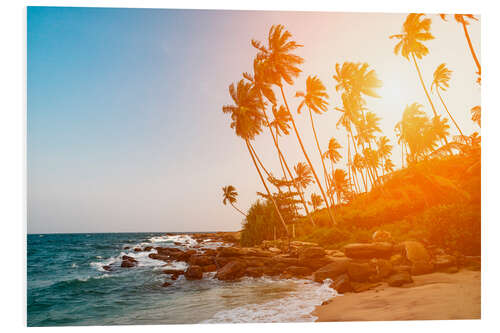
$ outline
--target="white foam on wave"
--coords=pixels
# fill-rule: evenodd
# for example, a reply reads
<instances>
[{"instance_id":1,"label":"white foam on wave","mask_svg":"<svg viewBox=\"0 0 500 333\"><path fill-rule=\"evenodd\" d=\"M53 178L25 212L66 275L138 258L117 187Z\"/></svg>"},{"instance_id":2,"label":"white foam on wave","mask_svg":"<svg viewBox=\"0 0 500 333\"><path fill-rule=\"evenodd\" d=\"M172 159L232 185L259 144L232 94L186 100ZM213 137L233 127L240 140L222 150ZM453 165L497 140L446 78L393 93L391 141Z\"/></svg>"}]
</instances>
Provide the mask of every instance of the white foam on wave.
<instances>
[{"instance_id":1,"label":"white foam on wave","mask_svg":"<svg viewBox=\"0 0 500 333\"><path fill-rule=\"evenodd\" d=\"M84 282L86 282L93 279L102 279L111 277L111 275L107 274L102 274L104 275L94 276L88 276L84 278L78 278L77 280Z\"/></svg>"},{"instance_id":2,"label":"white foam on wave","mask_svg":"<svg viewBox=\"0 0 500 333\"><path fill-rule=\"evenodd\" d=\"M172 243L176 242L181 244L184 246L193 246L197 244L197 241L190 236L185 234L181 234L177 235L172 235L154 236L149 239L152 243Z\"/></svg>"},{"instance_id":3,"label":"white foam on wave","mask_svg":"<svg viewBox=\"0 0 500 333\"><path fill-rule=\"evenodd\" d=\"M310 313L323 302L333 297L337 296L337 292L328 286L331 281L327 280L322 284L306 280L293 280L301 284L295 291L289 292L288 296L270 301L262 304L250 304L218 312L210 319L204 323L258 323L281 322L310 322L318 319ZM280 283L275 280L267 278L262 279L268 279L273 283ZM246 279L245 283L251 283L250 279ZM288 280L281 280L285 284Z\"/></svg>"}]
</instances>

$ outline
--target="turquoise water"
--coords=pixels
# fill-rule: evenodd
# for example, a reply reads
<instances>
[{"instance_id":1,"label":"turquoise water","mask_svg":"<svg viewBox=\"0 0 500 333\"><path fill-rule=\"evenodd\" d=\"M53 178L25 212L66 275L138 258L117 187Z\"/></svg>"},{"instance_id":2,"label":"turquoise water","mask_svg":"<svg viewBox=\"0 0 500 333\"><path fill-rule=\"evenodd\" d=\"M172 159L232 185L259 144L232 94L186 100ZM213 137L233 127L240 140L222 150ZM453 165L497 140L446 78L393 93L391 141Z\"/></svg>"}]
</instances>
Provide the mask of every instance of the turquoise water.
<instances>
[{"instance_id":1,"label":"turquoise water","mask_svg":"<svg viewBox=\"0 0 500 333\"><path fill-rule=\"evenodd\" d=\"M222 282L213 278L214 273L205 273L204 279L199 281L187 281L182 276L166 289L161 285L166 281L172 282L161 271L166 268L186 268L185 263L179 262L166 263L148 258L148 254L156 251L136 253L124 247L147 246L168 246L186 249L196 244L192 238L185 234L167 236L162 233L106 233L102 234L28 234L27 277L27 316L28 326L107 325L184 324L207 322L265 322L288 321L310 321L314 319L310 314L313 308L336 293L325 285L297 279L281 280L270 278L245 278L236 282ZM135 257L138 261L138 266L133 268L120 268L120 257L125 254ZM205 243L201 247L216 247L223 244ZM103 269L104 265L112 266L112 271L108 272Z\"/></svg>"}]
</instances>

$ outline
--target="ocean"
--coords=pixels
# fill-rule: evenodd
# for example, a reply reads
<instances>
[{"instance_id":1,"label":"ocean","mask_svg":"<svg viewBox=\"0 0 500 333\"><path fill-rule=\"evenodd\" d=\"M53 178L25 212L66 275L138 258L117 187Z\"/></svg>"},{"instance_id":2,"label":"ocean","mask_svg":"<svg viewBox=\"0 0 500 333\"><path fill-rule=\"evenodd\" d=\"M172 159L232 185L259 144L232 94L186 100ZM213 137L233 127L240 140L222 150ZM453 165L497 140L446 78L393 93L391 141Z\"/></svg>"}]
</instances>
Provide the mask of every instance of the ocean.
<instances>
[{"instance_id":1,"label":"ocean","mask_svg":"<svg viewBox=\"0 0 500 333\"><path fill-rule=\"evenodd\" d=\"M166 265L163 261L149 259L148 254L157 252L132 252L135 246L167 246L185 249L197 243L187 234L166 235L162 233L93 233L89 234L28 234L27 242L27 326L135 325L257 322L297 322L312 321L316 319L310 314L315 306L336 295L335 291L328 287L328 282L321 284L302 279L292 279L282 280L270 277L246 278L233 282L223 282L214 278L215 273L205 273L203 280L187 281L182 275L168 287L161 287L165 281L169 281L162 270L168 268L182 269L188 266L182 262L173 262ZM138 262L138 266L133 268L120 268L122 254L134 257ZM214 248L225 244L206 242L201 246ZM112 272L102 268L107 265L112 266Z\"/></svg>"}]
</instances>

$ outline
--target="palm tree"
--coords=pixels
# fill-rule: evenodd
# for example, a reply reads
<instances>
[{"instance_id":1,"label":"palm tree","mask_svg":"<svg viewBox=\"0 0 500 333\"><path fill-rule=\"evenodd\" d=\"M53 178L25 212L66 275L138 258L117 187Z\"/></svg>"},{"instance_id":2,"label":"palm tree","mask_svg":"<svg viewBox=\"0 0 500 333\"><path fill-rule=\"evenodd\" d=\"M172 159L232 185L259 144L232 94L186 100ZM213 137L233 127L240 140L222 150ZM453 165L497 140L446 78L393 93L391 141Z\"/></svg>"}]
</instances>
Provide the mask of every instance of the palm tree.
<instances>
[{"instance_id":1,"label":"palm tree","mask_svg":"<svg viewBox=\"0 0 500 333\"><path fill-rule=\"evenodd\" d=\"M462 136L464 136L460 128L455 120L452 116L442 98L440 92L440 90L446 91L449 86L449 79L450 81L452 71L447 68L445 63L441 63L436 69L433 75L434 77L431 87L431 91L435 90L442 104L450 118Z\"/></svg>"},{"instance_id":2,"label":"palm tree","mask_svg":"<svg viewBox=\"0 0 500 333\"><path fill-rule=\"evenodd\" d=\"M481 66L475 52L473 47L471 41L467 28L467 25L471 24L466 20L468 19L477 21L478 20L474 15L470 14L455 14L454 17L457 22L462 25L467 42L472 56L476 65L478 72L477 72L480 77L481 75ZM440 16L445 22L446 20L446 15L444 14L440 14Z\"/></svg>"},{"instance_id":3,"label":"palm tree","mask_svg":"<svg viewBox=\"0 0 500 333\"><path fill-rule=\"evenodd\" d=\"M287 226L272 195L256 162L256 155L250 142L256 136L261 133L264 120L264 116L260 110L261 105L261 101L257 92L250 83L243 82L245 80L240 80L235 88L234 84L229 85L229 93L235 105L226 105L222 107L223 112L231 115L231 122L230 127L234 129L237 136L244 140L254 165L265 188L269 198L272 202L278 216L285 230L288 238L289 236Z\"/></svg>"},{"instance_id":4,"label":"palm tree","mask_svg":"<svg viewBox=\"0 0 500 333\"><path fill-rule=\"evenodd\" d=\"M223 194L223 204L225 205L228 203L236 210L244 216L246 216L246 214L235 206L234 204L237 200L236 198L238 194L235 187L231 185L229 185L222 188Z\"/></svg>"},{"instance_id":5,"label":"palm tree","mask_svg":"<svg viewBox=\"0 0 500 333\"><path fill-rule=\"evenodd\" d=\"M425 14L420 14L411 13L407 17L403 25L402 34L391 35L389 38L399 39L399 41L394 48L394 52L397 56L401 51L401 55L407 59L411 56L418 74L422 86L435 116L438 115L423 80L421 72L416 60L416 58L420 59L429 53L428 49L422 42L434 39L434 36L430 33L431 19L427 18L423 18Z\"/></svg>"},{"instance_id":6,"label":"palm tree","mask_svg":"<svg viewBox=\"0 0 500 333\"><path fill-rule=\"evenodd\" d=\"M474 107L469 111L471 111L471 115L472 115L471 119L478 124L479 127L481 127L481 106L479 105Z\"/></svg>"},{"instance_id":7,"label":"palm tree","mask_svg":"<svg viewBox=\"0 0 500 333\"><path fill-rule=\"evenodd\" d=\"M323 84L320 79L315 76L309 76L306 81L306 92L297 92L295 97L301 97L303 98L301 102L298 107L297 112L300 114L301 109L305 106L308 108L311 124L316 144L321 160L324 172L325 181L328 188L329 186L328 174L323 158L323 154L320 147L316 131L312 114L312 110L313 111L318 114L326 111L328 103L326 100L328 97L325 86ZM329 210L328 201L324 197L326 206ZM333 205L333 202L330 204Z\"/></svg>"},{"instance_id":8,"label":"palm tree","mask_svg":"<svg viewBox=\"0 0 500 333\"><path fill-rule=\"evenodd\" d=\"M350 191L349 190L349 181L347 177L347 173L344 170L340 169L336 169L334 173L333 172L333 177L334 189L337 196L337 200L340 205L344 200L343 200Z\"/></svg>"},{"instance_id":9,"label":"palm tree","mask_svg":"<svg viewBox=\"0 0 500 333\"><path fill-rule=\"evenodd\" d=\"M395 166L391 159L387 159L384 161L383 168L385 173L389 173L394 171L394 168Z\"/></svg>"},{"instance_id":10,"label":"palm tree","mask_svg":"<svg viewBox=\"0 0 500 333\"><path fill-rule=\"evenodd\" d=\"M385 167L386 163L390 156L391 155L392 145L389 144L389 139L385 136L381 136L377 141L377 153L382 163L381 162L382 173L386 172Z\"/></svg>"},{"instance_id":11,"label":"palm tree","mask_svg":"<svg viewBox=\"0 0 500 333\"><path fill-rule=\"evenodd\" d=\"M321 196L314 193L312 193L310 198L311 198L309 203L310 203L313 208L313 211L316 211L323 203L323 199Z\"/></svg>"},{"instance_id":12,"label":"palm tree","mask_svg":"<svg viewBox=\"0 0 500 333\"><path fill-rule=\"evenodd\" d=\"M449 134L449 127L447 119L443 118L440 117L442 116L432 117L432 130L437 139L444 140L447 145L447 139L446 139Z\"/></svg>"},{"instance_id":13,"label":"palm tree","mask_svg":"<svg viewBox=\"0 0 500 333\"><path fill-rule=\"evenodd\" d=\"M296 135L302 150L311 169L324 199L327 200L326 195L303 145L301 138L286 99L283 88L283 81L292 86L294 78L299 75L301 71L297 66L303 63L303 58L292 53L293 51L302 46L294 41L289 39L292 37L291 33L284 29L284 25L273 25L270 30L268 36L268 46L264 46L256 40L252 39L252 45L259 50L257 58L266 62L269 66L269 81L279 86L284 103L289 114ZM329 208L328 213L332 224L335 224L335 220Z\"/></svg>"}]
</instances>

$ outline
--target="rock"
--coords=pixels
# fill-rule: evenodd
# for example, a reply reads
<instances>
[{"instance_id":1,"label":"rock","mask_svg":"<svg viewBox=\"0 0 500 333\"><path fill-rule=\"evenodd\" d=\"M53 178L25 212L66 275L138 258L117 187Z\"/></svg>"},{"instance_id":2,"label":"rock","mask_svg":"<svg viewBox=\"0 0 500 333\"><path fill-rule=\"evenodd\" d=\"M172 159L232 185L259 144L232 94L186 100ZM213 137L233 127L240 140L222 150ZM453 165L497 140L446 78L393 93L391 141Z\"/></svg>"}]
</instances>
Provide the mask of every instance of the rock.
<instances>
[{"instance_id":1,"label":"rock","mask_svg":"<svg viewBox=\"0 0 500 333\"><path fill-rule=\"evenodd\" d=\"M351 282L351 286L354 292L358 293L369 290L373 289L381 285L381 283L375 283L357 282Z\"/></svg>"},{"instance_id":2,"label":"rock","mask_svg":"<svg viewBox=\"0 0 500 333\"><path fill-rule=\"evenodd\" d=\"M270 264L272 261L272 259L271 258L263 257L245 257L243 258L242 258L245 262L247 266L256 267L262 267L266 265L266 264Z\"/></svg>"},{"instance_id":3,"label":"rock","mask_svg":"<svg viewBox=\"0 0 500 333\"><path fill-rule=\"evenodd\" d=\"M189 262L191 265L204 266L215 264L215 262L214 257L212 257L204 255L193 255L189 257Z\"/></svg>"},{"instance_id":4,"label":"rock","mask_svg":"<svg viewBox=\"0 0 500 333\"><path fill-rule=\"evenodd\" d=\"M315 271L322 267L327 265L334 261L335 261L336 258L326 256L322 258L303 258L298 260L296 266L301 266L308 267L312 270Z\"/></svg>"},{"instance_id":5,"label":"rock","mask_svg":"<svg viewBox=\"0 0 500 333\"><path fill-rule=\"evenodd\" d=\"M142 249L137 247L135 249L134 247L134 252L142 252Z\"/></svg>"},{"instance_id":6,"label":"rock","mask_svg":"<svg viewBox=\"0 0 500 333\"><path fill-rule=\"evenodd\" d=\"M257 248L244 248L242 250L245 256L260 257L272 257L273 255L273 253L269 251L267 251Z\"/></svg>"},{"instance_id":7,"label":"rock","mask_svg":"<svg viewBox=\"0 0 500 333\"><path fill-rule=\"evenodd\" d=\"M123 255L122 258L122 260L128 261L132 262L137 263L137 260L135 258L125 255Z\"/></svg>"},{"instance_id":8,"label":"rock","mask_svg":"<svg viewBox=\"0 0 500 333\"><path fill-rule=\"evenodd\" d=\"M238 248L232 247L220 247L217 249L218 255L218 256L223 257L234 257L241 256L244 254L242 250Z\"/></svg>"},{"instance_id":9,"label":"rock","mask_svg":"<svg viewBox=\"0 0 500 333\"><path fill-rule=\"evenodd\" d=\"M293 278L293 275L289 273L285 273L287 272L283 273L280 275L280 279L289 279Z\"/></svg>"},{"instance_id":10,"label":"rock","mask_svg":"<svg viewBox=\"0 0 500 333\"><path fill-rule=\"evenodd\" d=\"M245 275L252 277L260 277L264 275L264 268L262 267L247 267L245 273Z\"/></svg>"},{"instance_id":11,"label":"rock","mask_svg":"<svg viewBox=\"0 0 500 333\"><path fill-rule=\"evenodd\" d=\"M328 256L335 257L345 257L345 255L342 251L336 250L327 250L325 251Z\"/></svg>"},{"instance_id":12,"label":"rock","mask_svg":"<svg viewBox=\"0 0 500 333\"><path fill-rule=\"evenodd\" d=\"M408 265L402 265L394 266L393 264L392 269L393 273L406 272L410 273L411 271L412 266Z\"/></svg>"},{"instance_id":13,"label":"rock","mask_svg":"<svg viewBox=\"0 0 500 333\"><path fill-rule=\"evenodd\" d=\"M275 256L268 262L266 264L276 265L279 264L283 264L287 266L304 266L299 263L299 259L295 258L290 258L282 256Z\"/></svg>"},{"instance_id":14,"label":"rock","mask_svg":"<svg viewBox=\"0 0 500 333\"><path fill-rule=\"evenodd\" d=\"M164 282L162 285L162 287L167 287L171 285L172 284L168 282Z\"/></svg>"},{"instance_id":15,"label":"rock","mask_svg":"<svg viewBox=\"0 0 500 333\"><path fill-rule=\"evenodd\" d=\"M126 246L122 248L125 250L130 249L130 246Z\"/></svg>"},{"instance_id":16,"label":"rock","mask_svg":"<svg viewBox=\"0 0 500 333\"><path fill-rule=\"evenodd\" d=\"M375 276L371 278L378 281L385 278L392 274L392 265L390 261L389 260L381 259L371 259L371 264L375 266L376 272Z\"/></svg>"},{"instance_id":17,"label":"rock","mask_svg":"<svg viewBox=\"0 0 500 333\"><path fill-rule=\"evenodd\" d=\"M290 246L295 247L318 247L319 245L317 243L309 242L295 241L291 241L290 244Z\"/></svg>"},{"instance_id":18,"label":"rock","mask_svg":"<svg viewBox=\"0 0 500 333\"><path fill-rule=\"evenodd\" d=\"M375 266L370 263L366 262L350 262L347 268L347 272L351 280L357 282L363 282L370 281L371 276L376 276L377 272Z\"/></svg>"},{"instance_id":19,"label":"rock","mask_svg":"<svg viewBox=\"0 0 500 333\"><path fill-rule=\"evenodd\" d=\"M246 268L245 264L241 261L237 260L229 262L220 269L217 272L217 278L220 280L235 280L242 277L245 274Z\"/></svg>"},{"instance_id":20,"label":"rock","mask_svg":"<svg viewBox=\"0 0 500 333\"><path fill-rule=\"evenodd\" d=\"M267 250L273 254L280 254L282 252L279 248L273 247L271 247Z\"/></svg>"},{"instance_id":21,"label":"rock","mask_svg":"<svg viewBox=\"0 0 500 333\"><path fill-rule=\"evenodd\" d=\"M196 265L192 265L188 267L189 268L185 271L184 275L187 280L193 280L202 279L203 275L203 271L201 267Z\"/></svg>"},{"instance_id":22,"label":"rock","mask_svg":"<svg viewBox=\"0 0 500 333\"><path fill-rule=\"evenodd\" d=\"M428 252L425 248L422 243L415 241L406 241L402 243L404 247L404 250L406 258L413 263L416 262L429 262L431 258Z\"/></svg>"},{"instance_id":23,"label":"rock","mask_svg":"<svg viewBox=\"0 0 500 333\"><path fill-rule=\"evenodd\" d=\"M180 275L184 274L184 270L174 269L166 269L161 272L164 274Z\"/></svg>"},{"instance_id":24,"label":"rock","mask_svg":"<svg viewBox=\"0 0 500 333\"><path fill-rule=\"evenodd\" d=\"M481 269L481 256L464 256L461 261L462 266L465 267L470 270L476 271L480 271Z\"/></svg>"},{"instance_id":25,"label":"rock","mask_svg":"<svg viewBox=\"0 0 500 333\"><path fill-rule=\"evenodd\" d=\"M320 247L306 247L299 250L299 259L323 258L326 254L326 253L324 249Z\"/></svg>"},{"instance_id":26,"label":"rock","mask_svg":"<svg viewBox=\"0 0 500 333\"><path fill-rule=\"evenodd\" d=\"M381 230L378 230L373 233L372 238L373 242L387 242L392 243L393 241L392 237L390 232L385 231Z\"/></svg>"},{"instance_id":27,"label":"rock","mask_svg":"<svg viewBox=\"0 0 500 333\"><path fill-rule=\"evenodd\" d=\"M307 267L294 266L290 266L285 269L285 273L288 273L292 275L293 276L306 276L311 274L312 273L311 269Z\"/></svg>"},{"instance_id":28,"label":"rock","mask_svg":"<svg viewBox=\"0 0 500 333\"><path fill-rule=\"evenodd\" d=\"M146 246L144 249L144 251L148 252L152 250L154 248L151 246Z\"/></svg>"},{"instance_id":29,"label":"rock","mask_svg":"<svg viewBox=\"0 0 500 333\"><path fill-rule=\"evenodd\" d=\"M432 273L434 270L434 265L430 262L426 262L423 261L419 262L413 262L411 268L411 275L420 275Z\"/></svg>"},{"instance_id":30,"label":"rock","mask_svg":"<svg viewBox=\"0 0 500 333\"><path fill-rule=\"evenodd\" d=\"M339 276L330 284L330 288L331 288L337 291L338 293L343 294L352 291L352 287L350 283L350 279L348 275L347 274L343 274Z\"/></svg>"},{"instance_id":31,"label":"rock","mask_svg":"<svg viewBox=\"0 0 500 333\"><path fill-rule=\"evenodd\" d=\"M314 272L313 276L313 280L317 282L321 282L328 278L334 280L339 276L347 272L348 266L351 260L347 258L335 258L333 261Z\"/></svg>"},{"instance_id":32,"label":"rock","mask_svg":"<svg viewBox=\"0 0 500 333\"><path fill-rule=\"evenodd\" d=\"M171 260L171 257L166 255L156 254L158 253L152 253L147 256L152 259L165 261L167 262Z\"/></svg>"},{"instance_id":33,"label":"rock","mask_svg":"<svg viewBox=\"0 0 500 333\"><path fill-rule=\"evenodd\" d=\"M441 270L440 271L444 273L446 273L453 274L459 272L459 270L457 266L452 266L445 268Z\"/></svg>"},{"instance_id":34,"label":"rock","mask_svg":"<svg viewBox=\"0 0 500 333\"><path fill-rule=\"evenodd\" d=\"M349 244L344 247L344 252L346 256L355 259L388 258L392 255L393 246L391 243L383 242L377 243L355 243Z\"/></svg>"},{"instance_id":35,"label":"rock","mask_svg":"<svg viewBox=\"0 0 500 333\"><path fill-rule=\"evenodd\" d=\"M406 271L402 271L397 273L390 276L387 281L389 285L389 286L393 286L398 287L403 285L404 284L412 283L413 281L411 275Z\"/></svg>"},{"instance_id":36,"label":"rock","mask_svg":"<svg viewBox=\"0 0 500 333\"><path fill-rule=\"evenodd\" d=\"M202 267L203 272L213 272L217 270L217 268L215 264L212 264L203 266Z\"/></svg>"},{"instance_id":37,"label":"rock","mask_svg":"<svg viewBox=\"0 0 500 333\"><path fill-rule=\"evenodd\" d=\"M171 276L170 279L173 280L177 280L179 275L175 274Z\"/></svg>"},{"instance_id":38,"label":"rock","mask_svg":"<svg viewBox=\"0 0 500 333\"><path fill-rule=\"evenodd\" d=\"M127 260L123 260L121 264L121 267L124 268L129 268L134 267L136 266L136 262L134 262Z\"/></svg>"},{"instance_id":39,"label":"rock","mask_svg":"<svg viewBox=\"0 0 500 333\"><path fill-rule=\"evenodd\" d=\"M441 271L445 270L450 267L454 266L455 268L457 265L457 259L455 256L449 255L437 255L434 260L434 267L436 271Z\"/></svg>"},{"instance_id":40,"label":"rock","mask_svg":"<svg viewBox=\"0 0 500 333\"><path fill-rule=\"evenodd\" d=\"M106 265L101 268L104 268L102 269L106 271L110 271L113 269L108 265Z\"/></svg>"},{"instance_id":41,"label":"rock","mask_svg":"<svg viewBox=\"0 0 500 333\"><path fill-rule=\"evenodd\" d=\"M393 266L404 265L407 261L405 257L404 258L402 254L395 254L390 257L390 261Z\"/></svg>"}]
</instances>

